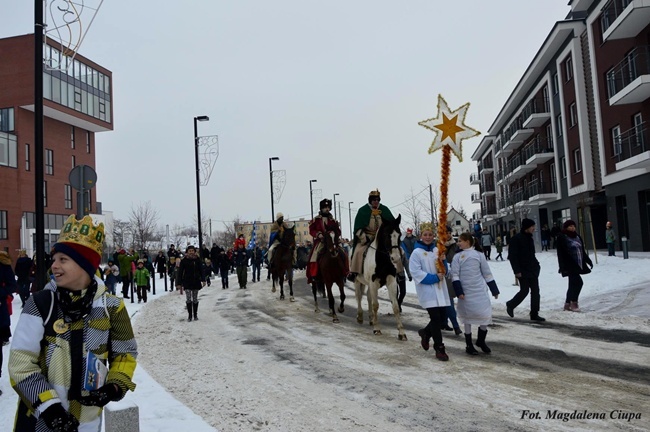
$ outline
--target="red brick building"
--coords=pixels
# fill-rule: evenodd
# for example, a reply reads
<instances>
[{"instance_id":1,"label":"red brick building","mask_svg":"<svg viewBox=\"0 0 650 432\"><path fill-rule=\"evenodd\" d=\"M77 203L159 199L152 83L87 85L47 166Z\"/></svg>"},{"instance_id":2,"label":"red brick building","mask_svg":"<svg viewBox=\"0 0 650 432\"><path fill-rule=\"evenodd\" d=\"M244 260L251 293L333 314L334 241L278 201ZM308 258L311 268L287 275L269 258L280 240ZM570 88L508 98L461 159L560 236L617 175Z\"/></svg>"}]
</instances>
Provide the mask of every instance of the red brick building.
<instances>
[{"instance_id":1,"label":"red brick building","mask_svg":"<svg viewBox=\"0 0 650 432\"><path fill-rule=\"evenodd\" d=\"M112 72L77 53L74 58L63 56L60 50L48 44L44 49L44 58L51 60L44 67L44 190L46 250L57 240L59 230L68 214L76 213L77 197L68 180L70 171L77 165L87 165L95 169L95 133L113 130L112 93ZM17 249L25 248L30 256L34 253L35 233L34 213L35 209L34 136L34 35L24 35L0 39L0 249L9 251L13 258ZM89 212L101 214L93 188L89 198ZM68 68L50 68L61 63Z\"/></svg>"}]
</instances>

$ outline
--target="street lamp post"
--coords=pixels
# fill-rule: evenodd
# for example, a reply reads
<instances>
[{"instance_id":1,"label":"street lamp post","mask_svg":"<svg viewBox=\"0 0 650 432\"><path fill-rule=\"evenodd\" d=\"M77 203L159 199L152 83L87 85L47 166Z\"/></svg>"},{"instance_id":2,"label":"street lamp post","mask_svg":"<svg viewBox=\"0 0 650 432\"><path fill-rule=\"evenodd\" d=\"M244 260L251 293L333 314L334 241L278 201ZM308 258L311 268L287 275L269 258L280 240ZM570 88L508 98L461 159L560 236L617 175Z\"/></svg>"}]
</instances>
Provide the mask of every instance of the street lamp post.
<instances>
[{"instance_id":1,"label":"street lamp post","mask_svg":"<svg viewBox=\"0 0 650 432\"><path fill-rule=\"evenodd\" d=\"M309 181L310 193L310 197L311 215L311 219L315 218L314 217L313 200L313 196L312 183L316 182L318 181L314 179Z\"/></svg>"},{"instance_id":2,"label":"street lamp post","mask_svg":"<svg viewBox=\"0 0 650 432\"><path fill-rule=\"evenodd\" d=\"M337 219L336 202L336 198L339 194L340 193L335 193L333 196L333 208L335 219Z\"/></svg>"},{"instance_id":3,"label":"street lamp post","mask_svg":"<svg viewBox=\"0 0 650 432\"><path fill-rule=\"evenodd\" d=\"M195 155L196 184L197 204L198 235L199 239L199 256L201 256L203 250L202 245L203 245L202 238L202 224L201 213L200 190L200 180L199 157L199 144L198 129L197 122L209 121L209 116L198 116L194 118L194 133Z\"/></svg>"},{"instance_id":4,"label":"street lamp post","mask_svg":"<svg viewBox=\"0 0 650 432\"><path fill-rule=\"evenodd\" d=\"M277 160L279 160L279 157L270 157L269 160L270 181L271 197L271 208L272 214L271 221L273 222L275 219L274 206L273 185L273 176L272 161Z\"/></svg>"},{"instance_id":5,"label":"street lamp post","mask_svg":"<svg viewBox=\"0 0 650 432\"><path fill-rule=\"evenodd\" d=\"M353 230L351 218L351 206L353 203L354 202L349 202L349 217L350 235L350 241L352 238L352 230Z\"/></svg>"}]
</instances>

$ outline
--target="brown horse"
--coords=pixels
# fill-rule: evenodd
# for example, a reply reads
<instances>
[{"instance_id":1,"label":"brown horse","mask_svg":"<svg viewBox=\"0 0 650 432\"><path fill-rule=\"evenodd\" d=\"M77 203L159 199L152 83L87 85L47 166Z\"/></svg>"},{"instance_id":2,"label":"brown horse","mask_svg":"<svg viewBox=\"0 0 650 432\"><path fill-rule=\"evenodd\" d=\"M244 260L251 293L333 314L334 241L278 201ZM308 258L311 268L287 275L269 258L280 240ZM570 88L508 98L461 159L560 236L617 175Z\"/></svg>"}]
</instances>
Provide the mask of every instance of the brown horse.
<instances>
[{"instance_id":1,"label":"brown horse","mask_svg":"<svg viewBox=\"0 0 650 432\"><path fill-rule=\"evenodd\" d=\"M270 265L271 269L271 274L273 282L272 291L274 294L276 291L276 281L279 282L280 290L280 299L285 300L283 285L286 276L289 285L291 302L295 301L292 285L293 285L293 261L295 246L295 234L294 227L290 228L285 228L284 232L279 244L275 248L273 252L272 261Z\"/></svg>"},{"instance_id":2,"label":"brown horse","mask_svg":"<svg viewBox=\"0 0 650 432\"><path fill-rule=\"evenodd\" d=\"M311 285L315 303L315 312L319 312L317 294L317 290L323 292L323 287L327 290L327 294L329 305L329 310L335 324L340 322L336 314L335 307L335 301L332 292L332 288L333 284L337 284L339 288L341 302L337 312L344 313L344 302L346 297L344 292L345 272L345 266L343 260L347 260L348 258L344 251L338 245L338 237L334 232L330 232L323 236L323 249L320 255L317 259L319 271L318 279Z\"/></svg>"}]
</instances>

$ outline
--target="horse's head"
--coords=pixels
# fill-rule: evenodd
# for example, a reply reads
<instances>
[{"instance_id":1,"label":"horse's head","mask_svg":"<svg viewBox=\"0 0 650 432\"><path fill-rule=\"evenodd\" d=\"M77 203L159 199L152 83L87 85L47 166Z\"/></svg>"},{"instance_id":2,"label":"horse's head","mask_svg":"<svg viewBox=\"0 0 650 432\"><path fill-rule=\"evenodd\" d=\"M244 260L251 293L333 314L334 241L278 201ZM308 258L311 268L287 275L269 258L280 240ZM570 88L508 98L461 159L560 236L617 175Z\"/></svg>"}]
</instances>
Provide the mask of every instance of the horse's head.
<instances>
[{"instance_id":1,"label":"horse's head","mask_svg":"<svg viewBox=\"0 0 650 432\"><path fill-rule=\"evenodd\" d=\"M284 229L284 231L280 244L286 247L291 248L295 247L295 226L291 226Z\"/></svg>"},{"instance_id":2,"label":"horse's head","mask_svg":"<svg viewBox=\"0 0 650 432\"><path fill-rule=\"evenodd\" d=\"M399 227L401 220L401 214L394 220L387 220L382 218L382 223L377 234L378 240L387 250L387 252L390 256L391 262L396 266L401 265L402 259L402 249L400 245L401 239L401 231Z\"/></svg>"},{"instance_id":3,"label":"horse's head","mask_svg":"<svg viewBox=\"0 0 650 432\"><path fill-rule=\"evenodd\" d=\"M327 251L333 256L337 256L339 252L338 244L339 242L339 237L334 231L330 231L324 235L323 239L323 243Z\"/></svg>"}]
</instances>

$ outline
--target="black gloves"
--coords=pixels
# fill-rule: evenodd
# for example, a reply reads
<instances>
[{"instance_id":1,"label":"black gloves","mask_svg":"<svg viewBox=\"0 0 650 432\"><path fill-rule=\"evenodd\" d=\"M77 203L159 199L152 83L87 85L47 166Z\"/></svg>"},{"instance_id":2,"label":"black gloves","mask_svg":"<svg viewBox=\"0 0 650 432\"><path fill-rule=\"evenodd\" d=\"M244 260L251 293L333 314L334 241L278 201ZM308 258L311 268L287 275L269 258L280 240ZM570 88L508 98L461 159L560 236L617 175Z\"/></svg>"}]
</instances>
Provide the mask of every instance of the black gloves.
<instances>
[{"instance_id":1,"label":"black gloves","mask_svg":"<svg viewBox=\"0 0 650 432\"><path fill-rule=\"evenodd\" d=\"M114 384L106 384L98 389L90 391L88 396L82 396L78 401L83 405L90 406L103 407L112 401L116 401L120 399L122 395L122 391Z\"/></svg>"},{"instance_id":2,"label":"black gloves","mask_svg":"<svg viewBox=\"0 0 650 432\"><path fill-rule=\"evenodd\" d=\"M412 281L412 276L408 276L408 280L411 281Z\"/></svg>"},{"instance_id":3,"label":"black gloves","mask_svg":"<svg viewBox=\"0 0 650 432\"><path fill-rule=\"evenodd\" d=\"M78 430L79 422L72 414L65 410L60 403L56 403L46 409L40 416L48 427L50 429L55 432L77 432Z\"/></svg>"}]
</instances>

